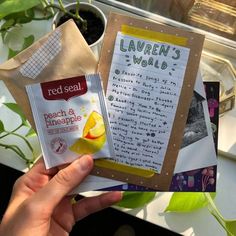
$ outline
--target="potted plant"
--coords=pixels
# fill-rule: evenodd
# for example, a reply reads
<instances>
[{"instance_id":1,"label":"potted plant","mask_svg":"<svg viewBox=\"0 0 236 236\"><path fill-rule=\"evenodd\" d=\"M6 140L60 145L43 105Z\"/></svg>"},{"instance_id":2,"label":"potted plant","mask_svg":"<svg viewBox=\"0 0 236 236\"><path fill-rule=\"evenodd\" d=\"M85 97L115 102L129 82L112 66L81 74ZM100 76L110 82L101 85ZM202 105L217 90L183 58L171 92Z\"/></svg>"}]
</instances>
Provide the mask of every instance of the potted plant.
<instances>
[{"instance_id":1,"label":"potted plant","mask_svg":"<svg viewBox=\"0 0 236 236\"><path fill-rule=\"evenodd\" d=\"M92 50L97 58L98 58L100 51L103 38L106 24L106 17L100 9L94 5L90 3L84 2L80 2L77 0L76 2L65 5L64 6L60 0L58 5L50 4L46 7L51 7L58 10L53 19L53 29L70 19L73 19L79 29L81 33Z\"/></svg>"},{"instance_id":2,"label":"potted plant","mask_svg":"<svg viewBox=\"0 0 236 236\"><path fill-rule=\"evenodd\" d=\"M77 0L73 3L65 5L62 2L62 0L58 0L58 4L54 4L54 0L32 0L26 1L22 0L14 1L2 0L4 1L0 1L0 33L2 37L2 41L8 48L8 40L6 40L9 33L18 28L19 29L25 24L37 20L47 20L53 17L53 29L59 25L69 19L73 19L77 25L85 39L90 46L96 56L98 57L100 50L106 24L106 18L103 12L97 7L93 4L88 2L81 2ZM25 38L21 50L14 51L9 48L9 53L8 58L12 57L18 53L22 50L31 45L34 41L34 36L30 34L30 37Z\"/></svg>"}]
</instances>

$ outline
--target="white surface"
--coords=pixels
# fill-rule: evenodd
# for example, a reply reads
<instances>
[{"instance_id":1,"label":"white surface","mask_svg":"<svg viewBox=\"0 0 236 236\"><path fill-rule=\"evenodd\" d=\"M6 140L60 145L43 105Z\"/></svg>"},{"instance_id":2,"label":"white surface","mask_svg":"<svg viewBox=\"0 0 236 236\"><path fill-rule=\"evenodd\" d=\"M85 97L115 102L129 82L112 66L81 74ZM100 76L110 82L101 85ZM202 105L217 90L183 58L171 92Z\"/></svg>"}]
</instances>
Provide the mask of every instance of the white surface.
<instances>
[{"instance_id":1,"label":"white surface","mask_svg":"<svg viewBox=\"0 0 236 236\"><path fill-rule=\"evenodd\" d=\"M235 160L236 160L236 109L234 108L233 110L228 112L221 117L220 116L219 123L219 137L218 148L221 153Z\"/></svg>"}]
</instances>

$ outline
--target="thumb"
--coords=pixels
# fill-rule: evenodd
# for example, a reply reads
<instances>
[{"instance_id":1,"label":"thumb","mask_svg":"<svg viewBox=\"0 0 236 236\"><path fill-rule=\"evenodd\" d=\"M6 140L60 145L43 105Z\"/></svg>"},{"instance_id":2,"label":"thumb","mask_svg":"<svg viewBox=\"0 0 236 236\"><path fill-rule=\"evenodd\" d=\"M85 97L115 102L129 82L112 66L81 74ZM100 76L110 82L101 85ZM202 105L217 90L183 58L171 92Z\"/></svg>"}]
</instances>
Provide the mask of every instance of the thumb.
<instances>
[{"instance_id":1,"label":"thumb","mask_svg":"<svg viewBox=\"0 0 236 236\"><path fill-rule=\"evenodd\" d=\"M87 155L81 157L75 161L65 168L60 170L48 183L33 196L31 200L35 203L44 208L46 207L49 212L52 212L59 203L67 194L71 192L72 189L79 185L82 181L90 172L93 166L93 160L91 156Z\"/></svg>"}]
</instances>

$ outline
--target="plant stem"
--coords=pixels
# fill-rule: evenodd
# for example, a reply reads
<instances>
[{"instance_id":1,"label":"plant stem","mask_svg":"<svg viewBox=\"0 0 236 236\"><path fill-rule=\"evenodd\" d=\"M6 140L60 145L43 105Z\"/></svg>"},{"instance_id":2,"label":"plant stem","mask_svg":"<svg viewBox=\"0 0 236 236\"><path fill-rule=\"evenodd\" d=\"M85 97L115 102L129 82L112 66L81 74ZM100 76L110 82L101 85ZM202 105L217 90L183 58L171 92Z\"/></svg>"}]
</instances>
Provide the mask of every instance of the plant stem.
<instances>
[{"instance_id":1,"label":"plant stem","mask_svg":"<svg viewBox=\"0 0 236 236\"><path fill-rule=\"evenodd\" d=\"M62 0L58 0L59 5L63 12L66 12L66 10L62 2Z\"/></svg>"},{"instance_id":2,"label":"plant stem","mask_svg":"<svg viewBox=\"0 0 236 236\"><path fill-rule=\"evenodd\" d=\"M0 146L4 147L6 149L11 149L13 151L25 161L27 162L30 160L26 158L24 154L21 150L20 148L15 145L9 145L1 143L0 142Z\"/></svg>"},{"instance_id":3,"label":"plant stem","mask_svg":"<svg viewBox=\"0 0 236 236\"><path fill-rule=\"evenodd\" d=\"M26 158L25 154L22 151L17 145L9 145L2 143L0 143L0 147L2 147L6 149L9 149L15 152L21 159L25 161L28 168L30 169L31 164L33 164L34 160L35 160L33 147L32 146L28 140L23 136L19 134L15 133L18 130L25 125L22 122L22 124L15 128L14 130L10 131L3 131L7 134L5 134L1 136L0 135L0 139L2 139L10 135L13 135L18 137L24 140L24 141L32 153L33 154L33 158L31 159Z\"/></svg>"},{"instance_id":4,"label":"plant stem","mask_svg":"<svg viewBox=\"0 0 236 236\"><path fill-rule=\"evenodd\" d=\"M10 131L5 130L5 133L7 133L2 136L0 136L0 139L2 139L10 135L14 135L24 140L26 144L33 154L34 149L33 151L33 148L28 140L23 136L19 134L15 133L16 131L20 129L23 125L22 123L21 125L20 125L16 128L14 130Z\"/></svg>"},{"instance_id":5,"label":"plant stem","mask_svg":"<svg viewBox=\"0 0 236 236\"><path fill-rule=\"evenodd\" d=\"M210 194L208 193L204 193L204 194L207 199L209 204L208 205L208 209L210 212L215 218L224 229L227 232L228 236L232 236L234 235L230 232L229 231L226 226L225 221L225 220L217 208Z\"/></svg>"},{"instance_id":6,"label":"plant stem","mask_svg":"<svg viewBox=\"0 0 236 236\"><path fill-rule=\"evenodd\" d=\"M47 7L46 5L45 9L50 8L54 8L62 12L67 15L68 15L74 19L81 21L81 22L85 29L87 27L86 24L86 20L84 20L81 16L80 18L79 12L74 14L69 11L66 10L62 3L62 1L59 1L59 6L55 4L47 4Z\"/></svg>"},{"instance_id":7,"label":"plant stem","mask_svg":"<svg viewBox=\"0 0 236 236\"><path fill-rule=\"evenodd\" d=\"M79 16L79 8L80 4L79 0L76 0L76 7L75 12L77 19Z\"/></svg>"},{"instance_id":8,"label":"plant stem","mask_svg":"<svg viewBox=\"0 0 236 236\"><path fill-rule=\"evenodd\" d=\"M9 145L1 143L0 142L0 147L2 147L6 149L9 149L16 153L18 157L19 156L22 160L24 160L26 164L28 169L32 168L31 167L31 164L33 164L35 159L34 155L32 159L30 159L26 158L26 157L19 147L15 145Z\"/></svg>"},{"instance_id":9,"label":"plant stem","mask_svg":"<svg viewBox=\"0 0 236 236\"><path fill-rule=\"evenodd\" d=\"M14 130L10 131L4 131L7 133L4 135L0 136L0 140L1 139L15 132L20 129L20 128L24 126L23 123L22 124L15 128Z\"/></svg>"},{"instance_id":10,"label":"plant stem","mask_svg":"<svg viewBox=\"0 0 236 236\"><path fill-rule=\"evenodd\" d=\"M41 0L41 3L45 11L47 8L47 7L49 4L47 0ZM49 9L51 13L50 15L52 15L52 17L55 13L54 14L53 8L49 8ZM54 1L50 1L50 4L54 4Z\"/></svg>"},{"instance_id":11,"label":"plant stem","mask_svg":"<svg viewBox=\"0 0 236 236\"><path fill-rule=\"evenodd\" d=\"M40 17L33 17L32 20L37 20L35 21L40 20L48 20L53 17L54 14L50 13L48 16Z\"/></svg>"},{"instance_id":12,"label":"plant stem","mask_svg":"<svg viewBox=\"0 0 236 236\"><path fill-rule=\"evenodd\" d=\"M11 132L9 133L20 138L24 140L26 144L33 154L33 149L30 143L26 138L21 135L16 133L11 133Z\"/></svg>"}]
</instances>

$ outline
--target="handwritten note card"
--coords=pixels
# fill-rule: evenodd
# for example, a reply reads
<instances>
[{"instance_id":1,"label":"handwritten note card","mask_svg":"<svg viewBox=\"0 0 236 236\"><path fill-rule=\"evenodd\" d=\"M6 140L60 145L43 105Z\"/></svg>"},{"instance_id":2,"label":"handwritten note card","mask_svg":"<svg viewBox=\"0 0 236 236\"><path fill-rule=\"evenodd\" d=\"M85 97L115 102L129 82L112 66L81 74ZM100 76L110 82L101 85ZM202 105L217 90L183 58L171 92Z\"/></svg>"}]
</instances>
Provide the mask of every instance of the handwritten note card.
<instances>
[{"instance_id":1,"label":"handwritten note card","mask_svg":"<svg viewBox=\"0 0 236 236\"><path fill-rule=\"evenodd\" d=\"M189 49L181 46L159 42L151 41L129 36L118 31L116 39L114 51L109 75L107 91L108 109L110 116L111 127L116 155L115 160L116 162L151 170L160 173L162 168L175 116L189 55Z\"/></svg>"}]
</instances>

